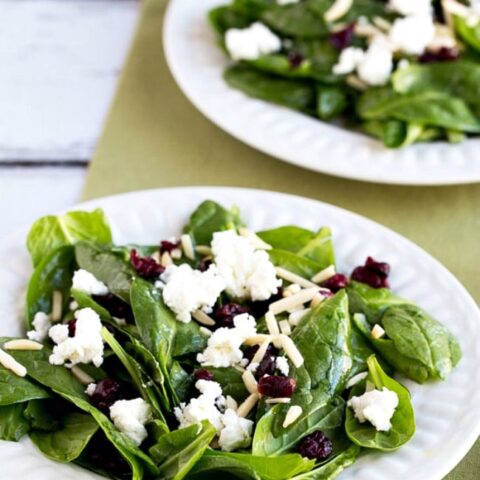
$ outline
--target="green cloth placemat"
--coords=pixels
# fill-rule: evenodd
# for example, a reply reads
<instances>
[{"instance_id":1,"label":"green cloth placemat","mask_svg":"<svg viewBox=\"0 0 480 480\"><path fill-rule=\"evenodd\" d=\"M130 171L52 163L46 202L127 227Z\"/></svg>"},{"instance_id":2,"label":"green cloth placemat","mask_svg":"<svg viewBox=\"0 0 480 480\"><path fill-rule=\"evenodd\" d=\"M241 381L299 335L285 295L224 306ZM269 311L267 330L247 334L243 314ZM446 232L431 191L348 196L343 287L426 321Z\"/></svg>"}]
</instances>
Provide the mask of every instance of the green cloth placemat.
<instances>
[{"instance_id":1,"label":"green cloth placemat","mask_svg":"<svg viewBox=\"0 0 480 480\"><path fill-rule=\"evenodd\" d=\"M460 279L478 301L480 297L480 283L478 279L478 261L480 254L480 185L428 188L383 186L345 180L319 174L286 164L256 151L232 138L204 118L186 99L173 81L163 56L162 27L165 0L146 0L136 36L103 134L92 162L83 195L85 199L134 190L185 185L225 185L260 188L291 193L318 199L355 211L388 226L414 241L436 257ZM480 477L480 441L455 470L448 476L448 480L474 480Z\"/></svg>"}]
</instances>

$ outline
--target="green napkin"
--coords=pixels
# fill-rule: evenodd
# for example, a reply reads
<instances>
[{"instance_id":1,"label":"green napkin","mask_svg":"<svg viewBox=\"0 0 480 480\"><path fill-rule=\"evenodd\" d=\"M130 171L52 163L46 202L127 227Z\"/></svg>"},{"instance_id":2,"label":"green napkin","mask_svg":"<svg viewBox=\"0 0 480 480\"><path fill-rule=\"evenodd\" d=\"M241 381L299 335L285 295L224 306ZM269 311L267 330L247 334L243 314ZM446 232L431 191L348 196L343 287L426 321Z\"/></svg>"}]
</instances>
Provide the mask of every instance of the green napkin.
<instances>
[{"instance_id":1,"label":"green napkin","mask_svg":"<svg viewBox=\"0 0 480 480\"><path fill-rule=\"evenodd\" d=\"M104 131L91 165L84 192L85 199L134 190L185 185L230 185L281 191L314 198L334 204L362 214L390 227L423 247L450 269L470 291L476 299L480 299L480 283L477 278L480 249L480 185L429 188L384 186L345 180L319 174L286 164L254 150L231 137L206 120L185 98L172 79L164 59L162 41L162 26L165 0L146 0L136 36ZM448 480L473 480L479 478L480 464L480 441L455 470L448 476Z\"/></svg>"}]
</instances>

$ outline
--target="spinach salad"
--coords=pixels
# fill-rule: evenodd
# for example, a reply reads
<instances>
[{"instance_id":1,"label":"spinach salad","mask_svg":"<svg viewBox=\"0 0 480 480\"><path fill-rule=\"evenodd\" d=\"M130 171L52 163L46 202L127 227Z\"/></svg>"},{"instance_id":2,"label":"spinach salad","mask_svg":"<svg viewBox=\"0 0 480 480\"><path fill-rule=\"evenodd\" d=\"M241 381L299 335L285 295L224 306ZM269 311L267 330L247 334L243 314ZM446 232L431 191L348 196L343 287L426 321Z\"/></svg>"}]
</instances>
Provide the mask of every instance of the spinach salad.
<instances>
[{"instance_id":1,"label":"spinach salad","mask_svg":"<svg viewBox=\"0 0 480 480\"><path fill-rule=\"evenodd\" d=\"M426 142L442 139L455 143L480 133L480 101L477 92L480 75L480 2L476 0L231 0L230 4L210 10L209 18L221 46L233 61L224 74L225 82L250 96L285 106L311 116L348 128L360 130L381 140L387 147L398 148L417 142Z\"/></svg>"},{"instance_id":2,"label":"spinach salad","mask_svg":"<svg viewBox=\"0 0 480 480\"><path fill-rule=\"evenodd\" d=\"M239 211L207 200L197 207L178 238L163 239L158 245L115 245L102 210L43 217L33 225L26 241L34 267L26 295L26 334L24 338L0 337L0 439L18 442L26 434L44 455L55 461L75 464L114 479L195 479L228 478L274 480L331 480L369 450L391 451L399 448L415 434L415 419L409 392L398 380L405 377L421 383L446 379L461 357L460 345L448 330L417 305L394 294L389 287L390 265L370 257L348 277L336 271L332 232L327 226L314 231L295 226L284 226L255 233L244 225Z\"/></svg>"}]
</instances>

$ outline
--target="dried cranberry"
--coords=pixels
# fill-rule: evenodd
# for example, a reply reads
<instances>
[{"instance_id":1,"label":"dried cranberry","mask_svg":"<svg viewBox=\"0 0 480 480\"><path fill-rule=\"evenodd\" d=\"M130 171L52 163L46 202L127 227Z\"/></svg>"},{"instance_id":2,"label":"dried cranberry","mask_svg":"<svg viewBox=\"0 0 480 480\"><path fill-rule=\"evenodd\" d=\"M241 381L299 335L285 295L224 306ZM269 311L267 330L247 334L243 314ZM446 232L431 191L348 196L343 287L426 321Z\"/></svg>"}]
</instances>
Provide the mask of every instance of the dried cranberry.
<instances>
[{"instance_id":1,"label":"dried cranberry","mask_svg":"<svg viewBox=\"0 0 480 480\"><path fill-rule=\"evenodd\" d=\"M272 295L269 299L261 301L252 302L249 304L250 312L254 317L259 318L265 315L269 308L270 304L274 302L283 298L283 288L279 287L276 293Z\"/></svg>"},{"instance_id":2,"label":"dried cranberry","mask_svg":"<svg viewBox=\"0 0 480 480\"><path fill-rule=\"evenodd\" d=\"M441 47L440 49L433 51L427 51L418 58L421 63L429 63L447 61L454 61L458 59L460 53L458 49L454 47L453 48L445 47Z\"/></svg>"},{"instance_id":3,"label":"dried cranberry","mask_svg":"<svg viewBox=\"0 0 480 480\"><path fill-rule=\"evenodd\" d=\"M348 285L348 279L345 275L337 273L322 283L322 287L329 288L332 292L336 292L344 288Z\"/></svg>"},{"instance_id":4,"label":"dried cranberry","mask_svg":"<svg viewBox=\"0 0 480 480\"><path fill-rule=\"evenodd\" d=\"M379 262L375 260L371 257L370 256L366 258L365 266L367 267L371 270L376 272L377 273L386 277L390 274L390 266L388 263L384 262Z\"/></svg>"},{"instance_id":5,"label":"dried cranberry","mask_svg":"<svg viewBox=\"0 0 480 480\"><path fill-rule=\"evenodd\" d=\"M173 249L174 250L180 247L180 241L174 242L166 240L162 240L160 243L160 254L162 254L166 252L171 253Z\"/></svg>"},{"instance_id":6,"label":"dried cranberry","mask_svg":"<svg viewBox=\"0 0 480 480\"><path fill-rule=\"evenodd\" d=\"M208 257L201 260L196 268L198 270L202 272L206 271L213 263L212 259Z\"/></svg>"},{"instance_id":7,"label":"dried cranberry","mask_svg":"<svg viewBox=\"0 0 480 480\"><path fill-rule=\"evenodd\" d=\"M99 409L103 411L107 411L116 401L122 399L122 388L119 382L109 378L107 378L97 381L94 393L90 397L90 402Z\"/></svg>"},{"instance_id":8,"label":"dried cranberry","mask_svg":"<svg viewBox=\"0 0 480 480\"><path fill-rule=\"evenodd\" d=\"M194 378L196 381L200 380L213 381L214 376L213 373L205 369L199 369L201 370L196 370L194 373Z\"/></svg>"},{"instance_id":9,"label":"dried cranberry","mask_svg":"<svg viewBox=\"0 0 480 480\"><path fill-rule=\"evenodd\" d=\"M371 257L368 257L364 266L359 266L354 269L351 275L352 279L369 285L374 288L388 288L389 286L387 278L390 272L390 268L389 264L382 262L378 262Z\"/></svg>"},{"instance_id":10,"label":"dried cranberry","mask_svg":"<svg viewBox=\"0 0 480 480\"><path fill-rule=\"evenodd\" d=\"M283 376L276 376L268 375L260 378L258 382L258 390L260 394L268 396L275 398L282 397L291 397L296 389L296 383L295 379Z\"/></svg>"},{"instance_id":11,"label":"dried cranberry","mask_svg":"<svg viewBox=\"0 0 480 480\"><path fill-rule=\"evenodd\" d=\"M331 33L329 37L329 43L336 49L340 51L344 49L350 45L353 39L354 33L355 23L350 23L352 24L347 25L344 29Z\"/></svg>"},{"instance_id":12,"label":"dried cranberry","mask_svg":"<svg viewBox=\"0 0 480 480\"><path fill-rule=\"evenodd\" d=\"M233 328L234 324L233 320L235 316L249 312L248 308L236 303L229 303L224 305L220 306L215 309L214 315L216 322L216 327L218 328L222 327Z\"/></svg>"},{"instance_id":13,"label":"dried cranberry","mask_svg":"<svg viewBox=\"0 0 480 480\"><path fill-rule=\"evenodd\" d=\"M333 450L333 446L331 440L325 436L323 432L319 431L316 431L311 434L303 438L299 443L297 447L297 451L304 457L311 459L315 459L319 461L322 461L328 458L331 454Z\"/></svg>"},{"instance_id":14,"label":"dried cranberry","mask_svg":"<svg viewBox=\"0 0 480 480\"><path fill-rule=\"evenodd\" d=\"M74 318L67 323L68 329L68 333L69 337L74 337L76 332L76 321Z\"/></svg>"},{"instance_id":15,"label":"dried cranberry","mask_svg":"<svg viewBox=\"0 0 480 480\"><path fill-rule=\"evenodd\" d=\"M130 253L130 261L132 265L137 272L141 277L149 279L158 277L164 271L164 267L157 263L156 260L151 257L140 257L135 249L132 249Z\"/></svg>"},{"instance_id":16,"label":"dried cranberry","mask_svg":"<svg viewBox=\"0 0 480 480\"><path fill-rule=\"evenodd\" d=\"M288 53L288 60L290 64L290 66L294 69L299 67L302 63L304 59L304 56L298 52L293 51Z\"/></svg>"},{"instance_id":17,"label":"dried cranberry","mask_svg":"<svg viewBox=\"0 0 480 480\"><path fill-rule=\"evenodd\" d=\"M103 470L107 473L115 476L115 478L131 478L131 469L126 461L105 437L96 435L90 442L87 448L86 456L93 464Z\"/></svg>"},{"instance_id":18,"label":"dried cranberry","mask_svg":"<svg viewBox=\"0 0 480 480\"><path fill-rule=\"evenodd\" d=\"M104 295L92 295L92 299L109 312L112 316L120 319L124 319L128 322L134 320L133 312L130 306L124 301L118 297L110 293Z\"/></svg>"}]
</instances>

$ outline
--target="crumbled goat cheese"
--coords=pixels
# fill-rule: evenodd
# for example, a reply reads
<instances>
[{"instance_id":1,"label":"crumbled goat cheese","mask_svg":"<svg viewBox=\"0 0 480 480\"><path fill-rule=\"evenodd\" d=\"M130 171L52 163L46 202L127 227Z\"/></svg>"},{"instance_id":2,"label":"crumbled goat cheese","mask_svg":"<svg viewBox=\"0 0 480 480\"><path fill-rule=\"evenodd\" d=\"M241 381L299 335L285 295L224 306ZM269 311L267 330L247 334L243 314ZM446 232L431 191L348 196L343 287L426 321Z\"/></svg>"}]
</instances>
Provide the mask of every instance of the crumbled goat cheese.
<instances>
[{"instance_id":1,"label":"crumbled goat cheese","mask_svg":"<svg viewBox=\"0 0 480 480\"><path fill-rule=\"evenodd\" d=\"M68 325L56 325L51 328L49 332L49 336L56 344L49 359L50 363L56 365L61 365L68 361L68 366L72 366L80 363L92 363L98 367L103 363L103 357L104 347L101 332L102 326L100 318L96 312L90 308L84 308L75 312L76 325L74 337L69 337Z\"/></svg>"},{"instance_id":2,"label":"crumbled goat cheese","mask_svg":"<svg viewBox=\"0 0 480 480\"><path fill-rule=\"evenodd\" d=\"M247 448L250 444L254 421L249 420L241 417L232 409L227 409L222 417L223 428L222 429L219 436L218 443L222 450L229 452L239 448Z\"/></svg>"},{"instance_id":3,"label":"crumbled goat cheese","mask_svg":"<svg viewBox=\"0 0 480 480\"><path fill-rule=\"evenodd\" d=\"M389 38L396 49L408 54L418 55L423 53L426 48L433 39L435 35L435 28L432 16L426 15L412 15L404 18L399 18L395 20L389 33Z\"/></svg>"},{"instance_id":4,"label":"crumbled goat cheese","mask_svg":"<svg viewBox=\"0 0 480 480\"><path fill-rule=\"evenodd\" d=\"M149 405L141 398L137 398L132 400L120 400L115 402L110 408L110 417L116 427L128 437L138 446L147 438L148 434L145 425L151 419L151 410Z\"/></svg>"},{"instance_id":5,"label":"crumbled goat cheese","mask_svg":"<svg viewBox=\"0 0 480 480\"><path fill-rule=\"evenodd\" d=\"M43 342L48 336L48 332L51 326L51 322L49 317L46 313L42 312L37 312L34 317L32 324L35 329L27 332L27 337L31 340L39 342Z\"/></svg>"},{"instance_id":6,"label":"crumbled goat cheese","mask_svg":"<svg viewBox=\"0 0 480 480\"><path fill-rule=\"evenodd\" d=\"M390 0L387 6L390 10L398 13L405 16L410 15L428 15L432 13L432 4L431 0Z\"/></svg>"},{"instance_id":7,"label":"crumbled goat cheese","mask_svg":"<svg viewBox=\"0 0 480 480\"><path fill-rule=\"evenodd\" d=\"M275 268L269 259L268 253L263 250L257 250L247 238L240 236L233 230L214 233L212 244L212 251L219 274L226 282L226 291L235 298L242 299L250 298L255 301L268 299L271 295L276 293L282 281L277 279Z\"/></svg>"},{"instance_id":8,"label":"crumbled goat cheese","mask_svg":"<svg viewBox=\"0 0 480 480\"><path fill-rule=\"evenodd\" d=\"M288 359L284 356L278 356L275 363L276 369L280 371L280 373L286 376L288 376L289 372L289 368Z\"/></svg>"},{"instance_id":9,"label":"crumbled goat cheese","mask_svg":"<svg viewBox=\"0 0 480 480\"><path fill-rule=\"evenodd\" d=\"M213 366L218 368L236 365L241 363L243 359L243 353L240 347L247 338L256 334L256 323L254 318L248 314L242 314L236 316L233 321L235 328L229 328L224 327L216 329L208 339L206 350L197 355L197 361L205 366Z\"/></svg>"},{"instance_id":10,"label":"crumbled goat cheese","mask_svg":"<svg viewBox=\"0 0 480 480\"><path fill-rule=\"evenodd\" d=\"M92 396L95 392L96 388L96 384L94 383L90 383L87 387L85 391L85 392L88 396Z\"/></svg>"},{"instance_id":11,"label":"crumbled goat cheese","mask_svg":"<svg viewBox=\"0 0 480 480\"><path fill-rule=\"evenodd\" d=\"M162 275L161 279L165 284L163 291L163 298L167 306L171 308L180 322L187 323L191 321L191 313L196 310L202 309L208 313L215 303L218 297L225 287L225 283L222 278L218 275L216 266L212 265L204 272L192 269L188 264L183 264L179 266L172 265L168 267Z\"/></svg>"},{"instance_id":12,"label":"crumbled goat cheese","mask_svg":"<svg viewBox=\"0 0 480 480\"><path fill-rule=\"evenodd\" d=\"M108 294L108 289L106 285L102 282L96 279L94 275L84 269L80 269L75 271L72 279L72 289L80 291L89 295L104 295Z\"/></svg>"},{"instance_id":13,"label":"crumbled goat cheese","mask_svg":"<svg viewBox=\"0 0 480 480\"><path fill-rule=\"evenodd\" d=\"M360 396L354 396L348 401L347 405L353 409L355 416L361 424L368 421L375 427L377 431L389 431L391 427L391 420L399 401L396 393L384 387L383 390L373 390L366 392Z\"/></svg>"},{"instance_id":14,"label":"crumbled goat cheese","mask_svg":"<svg viewBox=\"0 0 480 480\"><path fill-rule=\"evenodd\" d=\"M256 22L244 29L230 28L225 34L225 45L230 55L233 60L254 60L258 58L262 55L268 54L280 51L282 45L280 38L276 35L266 26L260 22Z\"/></svg>"},{"instance_id":15,"label":"crumbled goat cheese","mask_svg":"<svg viewBox=\"0 0 480 480\"><path fill-rule=\"evenodd\" d=\"M373 41L369 46L357 68L359 78L368 84L377 86L386 84L391 74L393 67L393 55L386 42L379 39Z\"/></svg>"},{"instance_id":16,"label":"crumbled goat cheese","mask_svg":"<svg viewBox=\"0 0 480 480\"><path fill-rule=\"evenodd\" d=\"M299 3L300 0L278 0L275 2L279 5L288 5L290 4Z\"/></svg>"},{"instance_id":17,"label":"crumbled goat cheese","mask_svg":"<svg viewBox=\"0 0 480 480\"><path fill-rule=\"evenodd\" d=\"M337 64L333 66L333 73L337 75L343 75L348 74L354 72L363 59L365 54L365 53L361 48L353 47L348 47L343 49L339 57Z\"/></svg>"}]
</instances>

